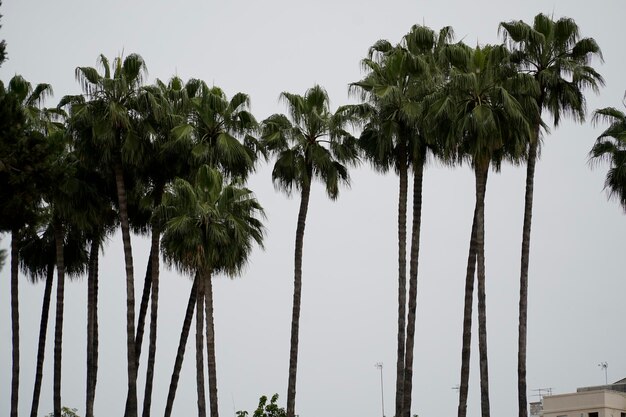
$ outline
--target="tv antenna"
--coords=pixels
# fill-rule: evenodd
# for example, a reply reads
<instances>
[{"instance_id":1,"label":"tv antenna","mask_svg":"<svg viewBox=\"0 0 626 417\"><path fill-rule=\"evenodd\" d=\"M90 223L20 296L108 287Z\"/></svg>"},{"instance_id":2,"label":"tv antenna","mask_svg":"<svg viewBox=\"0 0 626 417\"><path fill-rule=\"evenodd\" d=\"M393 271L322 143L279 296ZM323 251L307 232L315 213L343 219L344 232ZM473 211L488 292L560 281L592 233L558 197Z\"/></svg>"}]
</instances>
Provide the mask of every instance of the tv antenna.
<instances>
[{"instance_id":1,"label":"tv antenna","mask_svg":"<svg viewBox=\"0 0 626 417\"><path fill-rule=\"evenodd\" d=\"M608 362L607 362L603 361L605 362L601 362L597 365L603 370L604 370L605 376L605 385L608 385Z\"/></svg>"},{"instance_id":2,"label":"tv antenna","mask_svg":"<svg viewBox=\"0 0 626 417\"><path fill-rule=\"evenodd\" d=\"M532 395L535 396L539 397L540 400L542 400L544 396L551 396L552 394L552 388L550 387L548 388L543 388L533 389L532 391L536 392L537 393Z\"/></svg>"}]
</instances>

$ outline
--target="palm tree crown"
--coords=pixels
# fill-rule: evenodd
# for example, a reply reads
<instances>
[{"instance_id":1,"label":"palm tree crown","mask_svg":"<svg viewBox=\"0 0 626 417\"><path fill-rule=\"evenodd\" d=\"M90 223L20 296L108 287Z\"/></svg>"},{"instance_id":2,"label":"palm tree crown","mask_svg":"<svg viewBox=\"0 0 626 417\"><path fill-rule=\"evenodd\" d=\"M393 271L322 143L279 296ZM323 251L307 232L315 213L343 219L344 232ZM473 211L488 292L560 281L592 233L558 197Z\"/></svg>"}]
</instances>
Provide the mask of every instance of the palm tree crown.
<instances>
[{"instance_id":1,"label":"palm tree crown","mask_svg":"<svg viewBox=\"0 0 626 417\"><path fill-rule=\"evenodd\" d=\"M626 212L626 114L618 109L611 107L595 110L593 119L595 123L601 121L610 123L608 128L601 133L590 152L590 156L594 162L608 162L610 165L605 182L605 188L609 192L609 197L617 199Z\"/></svg>"}]
</instances>

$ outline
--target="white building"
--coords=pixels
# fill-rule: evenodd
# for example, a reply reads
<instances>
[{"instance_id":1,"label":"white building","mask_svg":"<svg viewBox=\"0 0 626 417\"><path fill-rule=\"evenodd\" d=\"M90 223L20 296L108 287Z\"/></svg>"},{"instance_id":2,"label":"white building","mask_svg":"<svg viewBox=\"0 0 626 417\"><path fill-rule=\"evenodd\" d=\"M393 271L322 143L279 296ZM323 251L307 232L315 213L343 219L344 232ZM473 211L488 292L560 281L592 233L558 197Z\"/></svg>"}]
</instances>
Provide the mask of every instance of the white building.
<instances>
[{"instance_id":1,"label":"white building","mask_svg":"<svg viewBox=\"0 0 626 417\"><path fill-rule=\"evenodd\" d=\"M626 378L613 384L591 387L586 387L578 388L577 392L573 393L544 396L540 403L530 403L531 417L626 417Z\"/></svg>"}]
</instances>

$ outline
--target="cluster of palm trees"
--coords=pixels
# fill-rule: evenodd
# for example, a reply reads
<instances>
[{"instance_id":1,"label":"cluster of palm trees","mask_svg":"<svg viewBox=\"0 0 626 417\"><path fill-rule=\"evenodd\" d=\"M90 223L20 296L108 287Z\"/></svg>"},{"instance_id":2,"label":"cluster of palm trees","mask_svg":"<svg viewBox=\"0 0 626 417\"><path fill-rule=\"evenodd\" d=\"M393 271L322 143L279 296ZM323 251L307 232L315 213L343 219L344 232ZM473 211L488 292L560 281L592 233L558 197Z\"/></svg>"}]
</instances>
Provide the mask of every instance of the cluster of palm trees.
<instances>
[{"instance_id":1,"label":"cluster of palm trees","mask_svg":"<svg viewBox=\"0 0 626 417\"><path fill-rule=\"evenodd\" d=\"M295 416L303 242L313 179L321 181L331 199L337 198L341 184L349 183L348 168L365 158L378 171L398 174L398 320L395 416L411 416L423 172L429 161L438 160L450 166L469 163L475 174L476 196L466 273L458 416L466 416L470 358L474 284L478 292L478 321L482 417L490 416L486 320L485 199L489 168L498 171L503 162L528 165L521 251L518 369L519 416L527 416L526 359L527 296L534 172L542 135L550 124L541 116L549 114L555 127L566 114L581 122L585 116L584 88L596 90L604 81L591 65L591 59L602 55L594 39L581 37L574 20L538 14L532 25L519 21L501 22L502 44L471 47L455 41L451 26L438 31L416 25L396 44L383 40L374 43L363 62L364 78L349 85L350 92L362 99L360 104L342 106L332 113L326 91L316 84L302 95L285 92L279 97L289 110L258 123L251 113L247 94L237 93L229 100L222 90L195 79L185 82L177 77L145 86L146 64L138 54L112 60L100 55L98 68L78 67L75 74L84 94L64 97L54 109L43 108L42 102L52 91L49 85L32 86L18 75L0 89L2 142L0 146L0 230L11 233L11 282L13 353L11 416L17 416L19 373L19 329L17 279L20 265L33 281L46 278L31 416L37 416L52 280L57 269L56 316L54 354L54 416L61 416L61 379L64 275L88 274L86 416L93 416L98 366L98 261L104 239L121 226L127 286L126 342L128 386L125 416L138 416L137 374L148 311L150 320L143 416L150 416L157 332L160 254L167 264L194 277L173 369L165 414L171 415L191 323L195 312L198 416L206 416L204 349L207 354L210 416L218 416L212 277L217 274L238 275L255 245L263 246L263 209L245 183L260 159L275 159L272 178L278 189L300 195L294 254L294 285L286 416ZM614 161L606 183L626 208L625 114L615 109L602 109L595 114L612 122L592 150L592 156ZM137 319L131 232L151 234L150 254ZM409 183L413 182L410 245L407 230Z\"/></svg>"}]
</instances>

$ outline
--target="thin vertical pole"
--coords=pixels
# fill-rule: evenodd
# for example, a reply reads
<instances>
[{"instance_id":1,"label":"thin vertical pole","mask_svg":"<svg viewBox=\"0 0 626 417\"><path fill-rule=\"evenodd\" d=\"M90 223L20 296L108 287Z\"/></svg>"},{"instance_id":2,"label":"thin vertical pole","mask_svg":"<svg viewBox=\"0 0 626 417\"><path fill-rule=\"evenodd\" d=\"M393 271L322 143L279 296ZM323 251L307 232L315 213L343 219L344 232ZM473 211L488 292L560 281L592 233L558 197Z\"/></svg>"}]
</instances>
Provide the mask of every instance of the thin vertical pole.
<instances>
[{"instance_id":1,"label":"thin vertical pole","mask_svg":"<svg viewBox=\"0 0 626 417\"><path fill-rule=\"evenodd\" d=\"M383 364L382 362L380 363L376 363L375 366L380 370L380 374L381 394L381 407L382 417L385 417L384 408L384 400L383 381Z\"/></svg>"}]
</instances>

